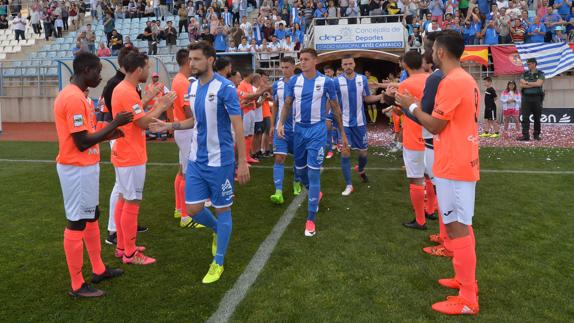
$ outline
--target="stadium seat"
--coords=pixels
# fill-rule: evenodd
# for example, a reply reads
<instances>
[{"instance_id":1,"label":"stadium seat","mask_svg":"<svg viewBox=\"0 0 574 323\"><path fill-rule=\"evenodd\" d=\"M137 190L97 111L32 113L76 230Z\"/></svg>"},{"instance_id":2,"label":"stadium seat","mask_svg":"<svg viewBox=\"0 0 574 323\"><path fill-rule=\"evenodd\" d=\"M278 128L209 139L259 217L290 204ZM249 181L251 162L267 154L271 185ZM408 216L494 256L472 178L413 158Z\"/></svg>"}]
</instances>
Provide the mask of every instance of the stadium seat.
<instances>
[{"instance_id":1,"label":"stadium seat","mask_svg":"<svg viewBox=\"0 0 574 323\"><path fill-rule=\"evenodd\" d=\"M10 42L10 40L4 40L0 41L0 46L9 46Z\"/></svg>"},{"instance_id":2,"label":"stadium seat","mask_svg":"<svg viewBox=\"0 0 574 323\"><path fill-rule=\"evenodd\" d=\"M22 61L16 61L12 62L12 67L21 67L22 65Z\"/></svg>"},{"instance_id":3,"label":"stadium seat","mask_svg":"<svg viewBox=\"0 0 574 323\"><path fill-rule=\"evenodd\" d=\"M22 60L22 65L20 66L25 67L29 67L34 65L34 60L24 60L23 62Z\"/></svg>"},{"instance_id":4,"label":"stadium seat","mask_svg":"<svg viewBox=\"0 0 574 323\"><path fill-rule=\"evenodd\" d=\"M48 53L47 51L47 58L54 59L58 57L58 52L53 51L49 51Z\"/></svg>"},{"instance_id":5,"label":"stadium seat","mask_svg":"<svg viewBox=\"0 0 574 323\"><path fill-rule=\"evenodd\" d=\"M39 74L39 69L37 68L28 68L24 70L24 72L23 76L28 77L37 77Z\"/></svg>"},{"instance_id":6,"label":"stadium seat","mask_svg":"<svg viewBox=\"0 0 574 323\"><path fill-rule=\"evenodd\" d=\"M9 45L11 46L15 46L19 45L19 41L15 40L10 40L10 41Z\"/></svg>"},{"instance_id":7,"label":"stadium seat","mask_svg":"<svg viewBox=\"0 0 574 323\"><path fill-rule=\"evenodd\" d=\"M57 70L57 68L48 68L45 74L47 76L56 76L58 75Z\"/></svg>"},{"instance_id":8,"label":"stadium seat","mask_svg":"<svg viewBox=\"0 0 574 323\"><path fill-rule=\"evenodd\" d=\"M38 58L46 58L48 54L47 52L39 52L32 54L32 55Z\"/></svg>"},{"instance_id":9,"label":"stadium seat","mask_svg":"<svg viewBox=\"0 0 574 323\"><path fill-rule=\"evenodd\" d=\"M0 60L5 60L7 56L6 55L5 53L0 53Z\"/></svg>"}]
</instances>

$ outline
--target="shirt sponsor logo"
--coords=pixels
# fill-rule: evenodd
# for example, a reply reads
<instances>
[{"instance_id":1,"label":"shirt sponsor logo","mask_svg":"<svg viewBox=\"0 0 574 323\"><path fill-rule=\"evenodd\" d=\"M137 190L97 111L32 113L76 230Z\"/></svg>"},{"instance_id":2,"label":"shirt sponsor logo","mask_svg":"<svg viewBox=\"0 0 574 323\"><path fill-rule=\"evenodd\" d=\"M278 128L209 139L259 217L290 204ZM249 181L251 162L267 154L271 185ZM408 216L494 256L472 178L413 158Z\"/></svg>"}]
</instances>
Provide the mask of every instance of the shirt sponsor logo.
<instances>
[{"instance_id":1,"label":"shirt sponsor logo","mask_svg":"<svg viewBox=\"0 0 574 323\"><path fill-rule=\"evenodd\" d=\"M84 124L83 117L81 114L77 114L73 116L73 119L74 127L79 127L83 125Z\"/></svg>"},{"instance_id":2,"label":"shirt sponsor logo","mask_svg":"<svg viewBox=\"0 0 574 323\"><path fill-rule=\"evenodd\" d=\"M222 197L229 196L233 195L233 191L231 183L230 183L229 179L226 179L225 183L221 185L222 195Z\"/></svg>"},{"instance_id":3,"label":"shirt sponsor logo","mask_svg":"<svg viewBox=\"0 0 574 323\"><path fill-rule=\"evenodd\" d=\"M136 104L132 106L132 109L135 114L139 114L143 112L143 111L139 104Z\"/></svg>"},{"instance_id":4,"label":"shirt sponsor logo","mask_svg":"<svg viewBox=\"0 0 574 323\"><path fill-rule=\"evenodd\" d=\"M208 101L210 101L210 102L214 101L215 97L215 94L213 93L209 93L208 96Z\"/></svg>"}]
</instances>

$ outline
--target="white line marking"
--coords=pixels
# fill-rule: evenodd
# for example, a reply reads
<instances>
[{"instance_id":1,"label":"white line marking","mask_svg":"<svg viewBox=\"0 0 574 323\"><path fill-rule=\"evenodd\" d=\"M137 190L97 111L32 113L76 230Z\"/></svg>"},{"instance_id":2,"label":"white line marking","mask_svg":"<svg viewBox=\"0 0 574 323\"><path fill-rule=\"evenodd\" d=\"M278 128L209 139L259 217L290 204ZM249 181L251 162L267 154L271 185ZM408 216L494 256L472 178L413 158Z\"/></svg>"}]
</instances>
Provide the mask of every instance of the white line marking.
<instances>
[{"instance_id":1,"label":"white line marking","mask_svg":"<svg viewBox=\"0 0 574 323\"><path fill-rule=\"evenodd\" d=\"M307 191L303 190L299 196L295 197L276 224L269 235L261 244L242 274L239 277L232 288L228 290L220 302L218 308L207 321L216 323L223 322L228 322L237 307L245 297L249 289L253 284L269 259L273 251L286 229L293 219L299 207L304 201L307 195Z\"/></svg>"},{"instance_id":2,"label":"white line marking","mask_svg":"<svg viewBox=\"0 0 574 323\"><path fill-rule=\"evenodd\" d=\"M530 170L508 169L481 169L481 173L510 174L529 174L552 175L574 175L574 170ZM55 160L39 160L17 159L0 159L0 162L13 163L28 163L51 164L55 164ZM395 167L367 167L367 170L372 171L405 171L401 168ZM178 163L151 162L147 162L147 166L178 166ZM274 167L272 166L255 165L250 168L257 169L271 169ZM340 170L340 167L324 167L323 170ZM112 162L102 161L101 164L109 165Z\"/></svg>"}]
</instances>

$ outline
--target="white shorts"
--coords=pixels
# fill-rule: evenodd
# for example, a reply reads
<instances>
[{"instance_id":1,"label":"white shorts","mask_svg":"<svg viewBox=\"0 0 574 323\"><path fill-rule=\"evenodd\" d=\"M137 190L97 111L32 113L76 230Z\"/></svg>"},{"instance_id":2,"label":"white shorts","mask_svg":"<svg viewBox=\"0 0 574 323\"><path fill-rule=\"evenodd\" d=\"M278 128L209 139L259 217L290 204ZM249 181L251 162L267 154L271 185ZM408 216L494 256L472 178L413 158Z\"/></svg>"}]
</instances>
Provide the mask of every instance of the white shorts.
<instances>
[{"instance_id":1,"label":"white shorts","mask_svg":"<svg viewBox=\"0 0 574 323\"><path fill-rule=\"evenodd\" d=\"M57 171L59 178L63 195L66 217L70 221L77 221L86 219L91 220L95 218L96 212L96 208L99 203L99 178L100 168L99 164L88 166L76 166L57 164Z\"/></svg>"},{"instance_id":2,"label":"white shorts","mask_svg":"<svg viewBox=\"0 0 574 323\"><path fill-rule=\"evenodd\" d=\"M243 124L244 136L252 136L254 135L255 121L255 110L250 110L250 111L244 114L243 117Z\"/></svg>"},{"instance_id":3,"label":"white shorts","mask_svg":"<svg viewBox=\"0 0 574 323\"><path fill-rule=\"evenodd\" d=\"M472 225L472 219L474 214L476 182L461 181L446 179L435 177L435 182L437 194L437 199L444 225L445 224L456 222L462 223L466 225Z\"/></svg>"},{"instance_id":4,"label":"white shorts","mask_svg":"<svg viewBox=\"0 0 574 323\"><path fill-rule=\"evenodd\" d=\"M403 147L403 157L405 165L406 170L407 178L423 178L425 173L425 151L410 150Z\"/></svg>"},{"instance_id":5,"label":"white shorts","mask_svg":"<svg viewBox=\"0 0 574 323\"><path fill-rule=\"evenodd\" d=\"M262 122L263 120L263 112L262 107L258 107L254 112L255 112L255 122Z\"/></svg>"},{"instance_id":6,"label":"white shorts","mask_svg":"<svg viewBox=\"0 0 574 323\"><path fill-rule=\"evenodd\" d=\"M185 174L187 168L191 147L191 143L194 129L189 129L185 130L178 130L174 131L174 135L175 141L179 149L179 163L182 169L183 174Z\"/></svg>"},{"instance_id":7,"label":"white shorts","mask_svg":"<svg viewBox=\"0 0 574 323\"><path fill-rule=\"evenodd\" d=\"M125 200L131 201L136 200L142 200L146 173L146 166L144 163L143 165L122 167L115 167L116 179L118 184L119 192Z\"/></svg>"},{"instance_id":8,"label":"white shorts","mask_svg":"<svg viewBox=\"0 0 574 323\"><path fill-rule=\"evenodd\" d=\"M424 154L425 174L429 177L433 184L434 184L434 174L432 170L434 162L434 150L429 148L425 147Z\"/></svg>"}]
</instances>

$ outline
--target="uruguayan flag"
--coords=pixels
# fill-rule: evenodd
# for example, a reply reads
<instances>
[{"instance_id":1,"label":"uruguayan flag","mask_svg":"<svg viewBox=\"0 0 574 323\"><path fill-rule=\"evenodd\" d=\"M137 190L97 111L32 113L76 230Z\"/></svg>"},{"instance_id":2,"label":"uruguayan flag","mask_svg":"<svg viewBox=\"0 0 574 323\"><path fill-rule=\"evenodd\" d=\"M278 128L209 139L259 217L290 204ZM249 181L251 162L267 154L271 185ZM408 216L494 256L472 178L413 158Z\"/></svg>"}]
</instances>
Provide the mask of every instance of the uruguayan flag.
<instances>
[{"instance_id":1,"label":"uruguayan flag","mask_svg":"<svg viewBox=\"0 0 574 323\"><path fill-rule=\"evenodd\" d=\"M532 58L536 58L537 62L537 69L538 69L544 72L546 78L550 78L573 68L574 68L574 51L569 47L568 43L562 42L564 43L535 43L517 44L515 45L524 67L527 71L527 59Z\"/></svg>"}]
</instances>

